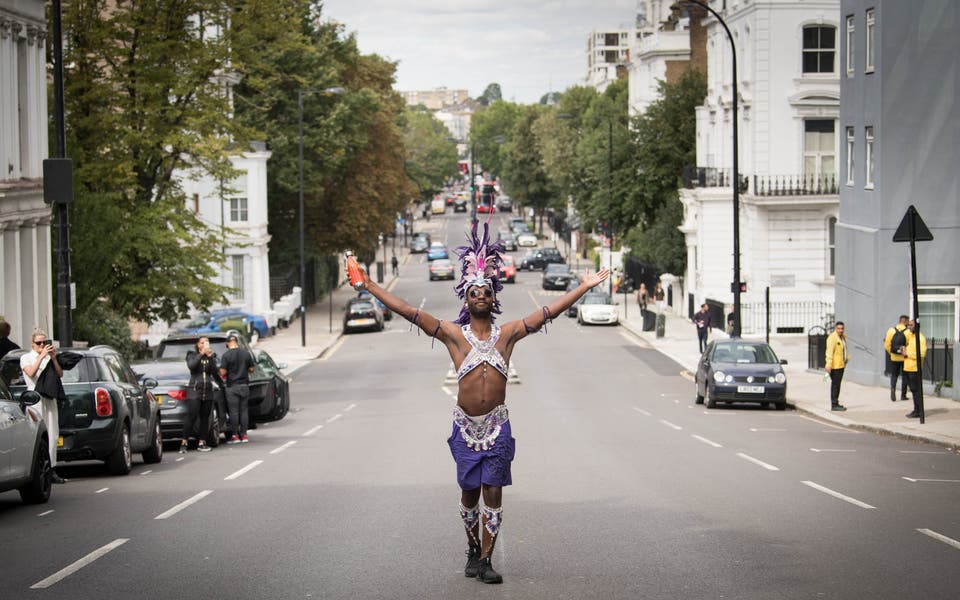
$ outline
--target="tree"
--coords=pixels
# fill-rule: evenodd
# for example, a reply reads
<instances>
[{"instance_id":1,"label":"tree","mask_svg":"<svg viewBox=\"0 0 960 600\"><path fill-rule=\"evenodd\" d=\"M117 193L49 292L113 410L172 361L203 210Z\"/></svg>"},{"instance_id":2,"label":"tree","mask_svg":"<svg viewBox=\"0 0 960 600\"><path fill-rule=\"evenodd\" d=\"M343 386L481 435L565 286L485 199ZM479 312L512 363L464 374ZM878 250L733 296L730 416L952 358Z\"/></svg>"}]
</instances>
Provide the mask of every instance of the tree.
<instances>
[{"instance_id":1,"label":"tree","mask_svg":"<svg viewBox=\"0 0 960 600\"><path fill-rule=\"evenodd\" d=\"M407 175L419 186L421 199L428 199L441 190L447 178L457 174L458 161L456 144L449 138L449 130L428 111L408 108L404 116L403 139L407 154L405 163Z\"/></svg>"},{"instance_id":2,"label":"tree","mask_svg":"<svg viewBox=\"0 0 960 600\"><path fill-rule=\"evenodd\" d=\"M547 207L558 200L557 190L544 168L539 146L535 132L535 124L540 116L551 111L538 105L520 107L519 117L515 123L508 140L503 146L506 158L502 173L504 183L511 196L527 206L534 208L541 217L541 233L542 231L542 215Z\"/></svg>"},{"instance_id":3,"label":"tree","mask_svg":"<svg viewBox=\"0 0 960 600\"><path fill-rule=\"evenodd\" d=\"M476 151L473 161L480 164L483 170L497 175L502 172L503 164L503 155L502 144L509 139L510 134L520 113L520 106L514 103L500 101L474 114L471 121L470 134L471 145Z\"/></svg>"},{"instance_id":4,"label":"tree","mask_svg":"<svg viewBox=\"0 0 960 600\"><path fill-rule=\"evenodd\" d=\"M490 83L485 89L481 96L477 99L479 103L484 106L488 106L502 99L501 86L497 83Z\"/></svg>"}]
</instances>

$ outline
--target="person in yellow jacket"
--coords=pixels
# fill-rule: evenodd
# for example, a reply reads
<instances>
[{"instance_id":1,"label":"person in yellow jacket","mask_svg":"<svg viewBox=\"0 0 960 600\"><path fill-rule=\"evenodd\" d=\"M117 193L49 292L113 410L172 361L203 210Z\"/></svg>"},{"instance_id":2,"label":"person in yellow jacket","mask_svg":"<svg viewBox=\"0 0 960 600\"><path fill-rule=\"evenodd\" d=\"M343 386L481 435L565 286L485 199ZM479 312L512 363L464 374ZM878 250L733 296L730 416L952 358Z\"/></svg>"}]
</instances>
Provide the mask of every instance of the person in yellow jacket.
<instances>
[{"instance_id":1,"label":"person in yellow jacket","mask_svg":"<svg viewBox=\"0 0 960 600\"><path fill-rule=\"evenodd\" d=\"M897 345L892 344L894 338L905 343L905 338L908 332L908 326L909 316L905 315L900 315L898 323L887 330L884 340L884 347L890 358L890 397L891 401L896 401L896 390L898 376L901 381L901 393L900 400L907 401L907 392L908 386L907 377L902 374L904 359L901 348Z\"/></svg>"},{"instance_id":2,"label":"person in yellow jacket","mask_svg":"<svg viewBox=\"0 0 960 600\"><path fill-rule=\"evenodd\" d=\"M911 319L908 324L908 329L906 337L907 342L903 351L904 360L903 367L904 375L909 384L914 405L914 410L905 416L909 418L919 418L920 414L918 395L919 388L922 384L922 377L918 367L916 338L919 334L920 360L921 365L927 351L927 341L922 332L917 335L915 320Z\"/></svg>"},{"instance_id":3,"label":"person in yellow jacket","mask_svg":"<svg viewBox=\"0 0 960 600\"><path fill-rule=\"evenodd\" d=\"M826 344L825 363L825 368L831 380L831 411L843 411L847 409L839 403L839 394L845 366L850 360L845 333L845 327L843 321L838 321L835 326L835 331L828 336Z\"/></svg>"}]
</instances>

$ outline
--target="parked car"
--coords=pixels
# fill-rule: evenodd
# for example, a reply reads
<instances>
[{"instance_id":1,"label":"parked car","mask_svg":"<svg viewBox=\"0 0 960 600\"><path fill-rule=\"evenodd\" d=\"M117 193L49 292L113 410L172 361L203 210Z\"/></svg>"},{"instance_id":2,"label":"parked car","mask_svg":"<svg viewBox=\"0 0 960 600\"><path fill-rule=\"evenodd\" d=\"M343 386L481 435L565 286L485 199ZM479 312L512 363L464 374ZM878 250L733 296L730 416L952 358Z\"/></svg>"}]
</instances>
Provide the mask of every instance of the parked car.
<instances>
[{"instance_id":1,"label":"parked car","mask_svg":"<svg viewBox=\"0 0 960 600\"><path fill-rule=\"evenodd\" d=\"M511 231L505 230L498 230L498 240L502 242L505 251L516 251L518 248L517 238Z\"/></svg>"},{"instance_id":2,"label":"parked car","mask_svg":"<svg viewBox=\"0 0 960 600\"><path fill-rule=\"evenodd\" d=\"M463 212L467 212L468 206L468 198L458 196L454 201L453 205L454 209L454 213Z\"/></svg>"},{"instance_id":3,"label":"parked car","mask_svg":"<svg viewBox=\"0 0 960 600\"><path fill-rule=\"evenodd\" d=\"M48 433L38 407L33 408L41 399L38 393L31 391L21 392L18 399L4 382L0 380L0 433L1 464L0 475L0 493L17 489L23 502L29 504L40 504L48 502L52 487L52 472L49 454Z\"/></svg>"},{"instance_id":4,"label":"parked car","mask_svg":"<svg viewBox=\"0 0 960 600\"><path fill-rule=\"evenodd\" d=\"M176 331L180 333L197 333L218 332L227 329L241 329L237 327L232 327L233 324L242 324L242 329L251 340L257 337L266 337L269 333L269 325L264 317L236 309L221 309L199 315Z\"/></svg>"},{"instance_id":5,"label":"parked car","mask_svg":"<svg viewBox=\"0 0 960 600\"><path fill-rule=\"evenodd\" d=\"M157 386L157 380L150 378L139 379L122 355L109 346L99 345L91 348L66 348L58 350L58 355L63 357L70 353L78 355L78 361L71 369L64 369L62 381L67 400L59 406L59 437L57 443L57 462L80 460L103 460L112 473L123 476L132 469L132 454L141 453L145 463L159 463L163 454L159 404L151 390ZM3 380L11 382L10 389L14 394L21 393L26 387L20 367L20 356L26 352L21 350L8 353L3 359Z\"/></svg>"},{"instance_id":6,"label":"parked car","mask_svg":"<svg viewBox=\"0 0 960 600\"><path fill-rule=\"evenodd\" d=\"M518 234L524 231L529 231L529 226L525 219L521 217L512 217L509 222L510 229L514 234Z\"/></svg>"},{"instance_id":7,"label":"parked car","mask_svg":"<svg viewBox=\"0 0 960 600\"><path fill-rule=\"evenodd\" d=\"M500 279L508 283L516 283L516 274L517 270L516 265L512 256L506 255L502 257L500 268Z\"/></svg>"},{"instance_id":8,"label":"parked car","mask_svg":"<svg viewBox=\"0 0 960 600\"><path fill-rule=\"evenodd\" d=\"M430 262L428 269L429 273L429 280L432 281L439 279L448 279L452 280L455 279L455 267L451 260L447 259L437 259Z\"/></svg>"},{"instance_id":9,"label":"parked car","mask_svg":"<svg viewBox=\"0 0 960 600\"><path fill-rule=\"evenodd\" d=\"M565 262L558 249L554 248L542 248L527 251L522 260L520 266L520 270L540 270L545 269L547 264L560 263Z\"/></svg>"},{"instance_id":10,"label":"parked car","mask_svg":"<svg viewBox=\"0 0 960 600\"><path fill-rule=\"evenodd\" d=\"M496 205L497 210L504 212L512 212L512 199L507 196L501 196L497 198Z\"/></svg>"},{"instance_id":11,"label":"parked car","mask_svg":"<svg viewBox=\"0 0 960 600\"><path fill-rule=\"evenodd\" d=\"M618 324L618 310L612 299L608 294L601 292L591 292L583 296L582 301L577 307L577 322L580 324Z\"/></svg>"},{"instance_id":12,"label":"parked car","mask_svg":"<svg viewBox=\"0 0 960 600\"><path fill-rule=\"evenodd\" d=\"M382 331L384 327L384 322L383 313L376 304L368 300L359 298L354 298L346 306L343 322L343 333L350 333L362 330L371 331Z\"/></svg>"},{"instance_id":13,"label":"parked car","mask_svg":"<svg viewBox=\"0 0 960 600\"><path fill-rule=\"evenodd\" d=\"M183 425L188 413L186 403L190 373L184 358L161 358L153 360L134 362L131 366L140 378L150 377L158 381L158 385L153 391L161 410L161 434L164 441L182 440ZM217 447L220 443L220 436L227 423L226 414L222 388L214 387L214 402L208 422L208 430L201 435L209 447Z\"/></svg>"},{"instance_id":14,"label":"parked car","mask_svg":"<svg viewBox=\"0 0 960 600\"><path fill-rule=\"evenodd\" d=\"M517 242L518 246L523 247L536 247L538 242L537 236L532 232L524 230L517 234Z\"/></svg>"},{"instance_id":15,"label":"parked car","mask_svg":"<svg viewBox=\"0 0 960 600\"><path fill-rule=\"evenodd\" d=\"M411 240L410 247L410 253L423 253L427 252L430 244L429 239L421 236L416 236Z\"/></svg>"},{"instance_id":16,"label":"parked car","mask_svg":"<svg viewBox=\"0 0 960 600\"><path fill-rule=\"evenodd\" d=\"M367 290L362 290L357 293L357 298L361 298L366 300L375 302L383 314L385 322L392 320L392 311L381 301L375 297Z\"/></svg>"},{"instance_id":17,"label":"parked car","mask_svg":"<svg viewBox=\"0 0 960 600\"><path fill-rule=\"evenodd\" d=\"M433 242L427 252L427 260L431 261L439 259L449 259L449 254L447 249L441 242Z\"/></svg>"},{"instance_id":18,"label":"parked car","mask_svg":"<svg viewBox=\"0 0 960 600\"><path fill-rule=\"evenodd\" d=\"M546 290L566 290L572 274L569 265L561 263L551 263L546 265L542 278L542 288Z\"/></svg>"},{"instance_id":19,"label":"parked car","mask_svg":"<svg viewBox=\"0 0 960 600\"><path fill-rule=\"evenodd\" d=\"M706 402L707 408L714 408L718 402L741 402L758 403L765 407L773 404L778 411L786 408L786 376L781 366L788 362L778 358L772 348L764 342L736 339L711 341L700 358L695 376L697 405Z\"/></svg>"}]
</instances>

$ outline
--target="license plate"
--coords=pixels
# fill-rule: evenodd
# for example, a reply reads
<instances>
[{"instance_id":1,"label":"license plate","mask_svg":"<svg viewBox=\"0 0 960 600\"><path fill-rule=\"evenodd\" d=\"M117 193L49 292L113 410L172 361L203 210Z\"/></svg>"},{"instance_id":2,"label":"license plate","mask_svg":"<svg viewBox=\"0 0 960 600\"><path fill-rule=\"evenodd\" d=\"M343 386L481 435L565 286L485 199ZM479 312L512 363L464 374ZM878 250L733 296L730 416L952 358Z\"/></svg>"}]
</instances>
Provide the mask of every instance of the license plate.
<instances>
[{"instance_id":1,"label":"license plate","mask_svg":"<svg viewBox=\"0 0 960 600\"><path fill-rule=\"evenodd\" d=\"M155 395L158 405L162 404L164 399L164 396L160 394L156 394L158 395Z\"/></svg>"},{"instance_id":2,"label":"license plate","mask_svg":"<svg viewBox=\"0 0 960 600\"><path fill-rule=\"evenodd\" d=\"M760 394L764 393L765 389L763 386L738 386L737 390L739 394L740 393L756 393Z\"/></svg>"},{"instance_id":3,"label":"license plate","mask_svg":"<svg viewBox=\"0 0 960 600\"><path fill-rule=\"evenodd\" d=\"M63 436L58 436L57 447L63 447L64 445L64 440Z\"/></svg>"},{"instance_id":4,"label":"license plate","mask_svg":"<svg viewBox=\"0 0 960 600\"><path fill-rule=\"evenodd\" d=\"M370 318L365 318L361 319L354 319L349 321L349 325L354 326L360 326L371 325L375 323L375 320Z\"/></svg>"}]
</instances>

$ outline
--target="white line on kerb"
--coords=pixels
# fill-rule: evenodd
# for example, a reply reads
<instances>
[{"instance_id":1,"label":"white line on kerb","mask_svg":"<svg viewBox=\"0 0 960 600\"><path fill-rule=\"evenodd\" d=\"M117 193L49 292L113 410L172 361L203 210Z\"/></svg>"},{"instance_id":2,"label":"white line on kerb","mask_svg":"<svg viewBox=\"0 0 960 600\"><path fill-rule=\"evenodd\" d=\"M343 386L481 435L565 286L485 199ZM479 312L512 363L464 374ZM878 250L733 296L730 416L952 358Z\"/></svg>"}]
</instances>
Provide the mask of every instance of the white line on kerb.
<instances>
[{"instance_id":1,"label":"white line on kerb","mask_svg":"<svg viewBox=\"0 0 960 600\"><path fill-rule=\"evenodd\" d=\"M667 426L672 428L676 430L682 430L682 427L678 425L672 423L666 420L662 419L661 418L660 422Z\"/></svg>"},{"instance_id":2,"label":"white line on kerb","mask_svg":"<svg viewBox=\"0 0 960 600\"><path fill-rule=\"evenodd\" d=\"M919 528L917 531L932 538L947 544L959 550L960 550L960 541L953 539L932 530L924 528Z\"/></svg>"},{"instance_id":3,"label":"white line on kerb","mask_svg":"<svg viewBox=\"0 0 960 600\"><path fill-rule=\"evenodd\" d=\"M292 440L269 452L269 454L278 454L288 448L297 443L297 440Z\"/></svg>"},{"instance_id":4,"label":"white line on kerb","mask_svg":"<svg viewBox=\"0 0 960 600\"><path fill-rule=\"evenodd\" d=\"M155 520L160 520L167 519L180 511L197 502L213 492L211 490L205 490L184 501L177 505L155 517Z\"/></svg>"},{"instance_id":5,"label":"white line on kerb","mask_svg":"<svg viewBox=\"0 0 960 600\"><path fill-rule=\"evenodd\" d=\"M127 538L118 538L112 542L94 551L61 570L46 578L32 585L30 589L44 589L53 585L103 556L118 547L130 540Z\"/></svg>"},{"instance_id":6,"label":"white line on kerb","mask_svg":"<svg viewBox=\"0 0 960 600\"><path fill-rule=\"evenodd\" d=\"M261 460L257 460L228 476L224 478L225 481L237 479L243 475L264 462Z\"/></svg>"},{"instance_id":7,"label":"white line on kerb","mask_svg":"<svg viewBox=\"0 0 960 600\"><path fill-rule=\"evenodd\" d=\"M94 492L95 494L99 494L109 490L111 488L107 487L104 487Z\"/></svg>"},{"instance_id":8,"label":"white line on kerb","mask_svg":"<svg viewBox=\"0 0 960 600\"><path fill-rule=\"evenodd\" d=\"M317 425L309 430L302 434L302 437L307 437L311 435L319 430L323 428L323 425Z\"/></svg>"},{"instance_id":9,"label":"white line on kerb","mask_svg":"<svg viewBox=\"0 0 960 600\"><path fill-rule=\"evenodd\" d=\"M830 489L811 481L802 481L803 484L822 492L862 508L871 509L875 509L876 507L863 502Z\"/></svg>"},{"instance_id":10,"label":"white line on kerb","mask_svg":"<svg viewBox=\"0 0 960 600\"><path fill-rule=\"evenodd\" d=\"M737 453L737 456L743 459L753 463L766 469L772 471L779 471L779 468L775 466L750 456L743 453Z\"/></svg>"},{"instance_id":11,"label":"white line on kerb","mask_svg":"<svg viewBox=\"0 0 960 600\"><path fill-rule=\"evenodd\" d=\"M633 407L634 410L641 414L645 416L651 416L651 413L643 409L641 409L637 407Z\"/></svg>"},{"instance_id":12,"label":"white line on kerb","mask_svg":"<svg viewBox=\"0 0 960 600\"><path fill-rule=\"evenodd\" d=\"M344 409L344 412L348 412L354 408L356 407L356 403L352 403Z\"/></svg>"},{"instance_id":13,"label":"white line on kerb","mask_svg":"<svg viewBox=\"0 0 960 600\"><path fill-rule=\"evenodd\" d=\"M342 414L339 413L331 417L326 420L326 423L330 423L335 421L342 417Z\"/></svg>"},{"instance_id":14,"label":"white line on kerb","mask_svg":"<svg viewBox=\"0 0 960 600\"><path fill-rule=\"evenodd\" d=\"M321 361L325 361L332 357L336 352L346 341L348 337L341 337L320 359Z\"/></svg>"},{"instance_id":15,"label":"white line on kerb","mask_svg":"<svg viewBox=\"0 0 960 600\"><path fill-rule=\"evenodd\" d=\"M722 445L703 437L695 434L691 434L693 438L716 448L721 448Z\"/></svg>"}]
</instances>

